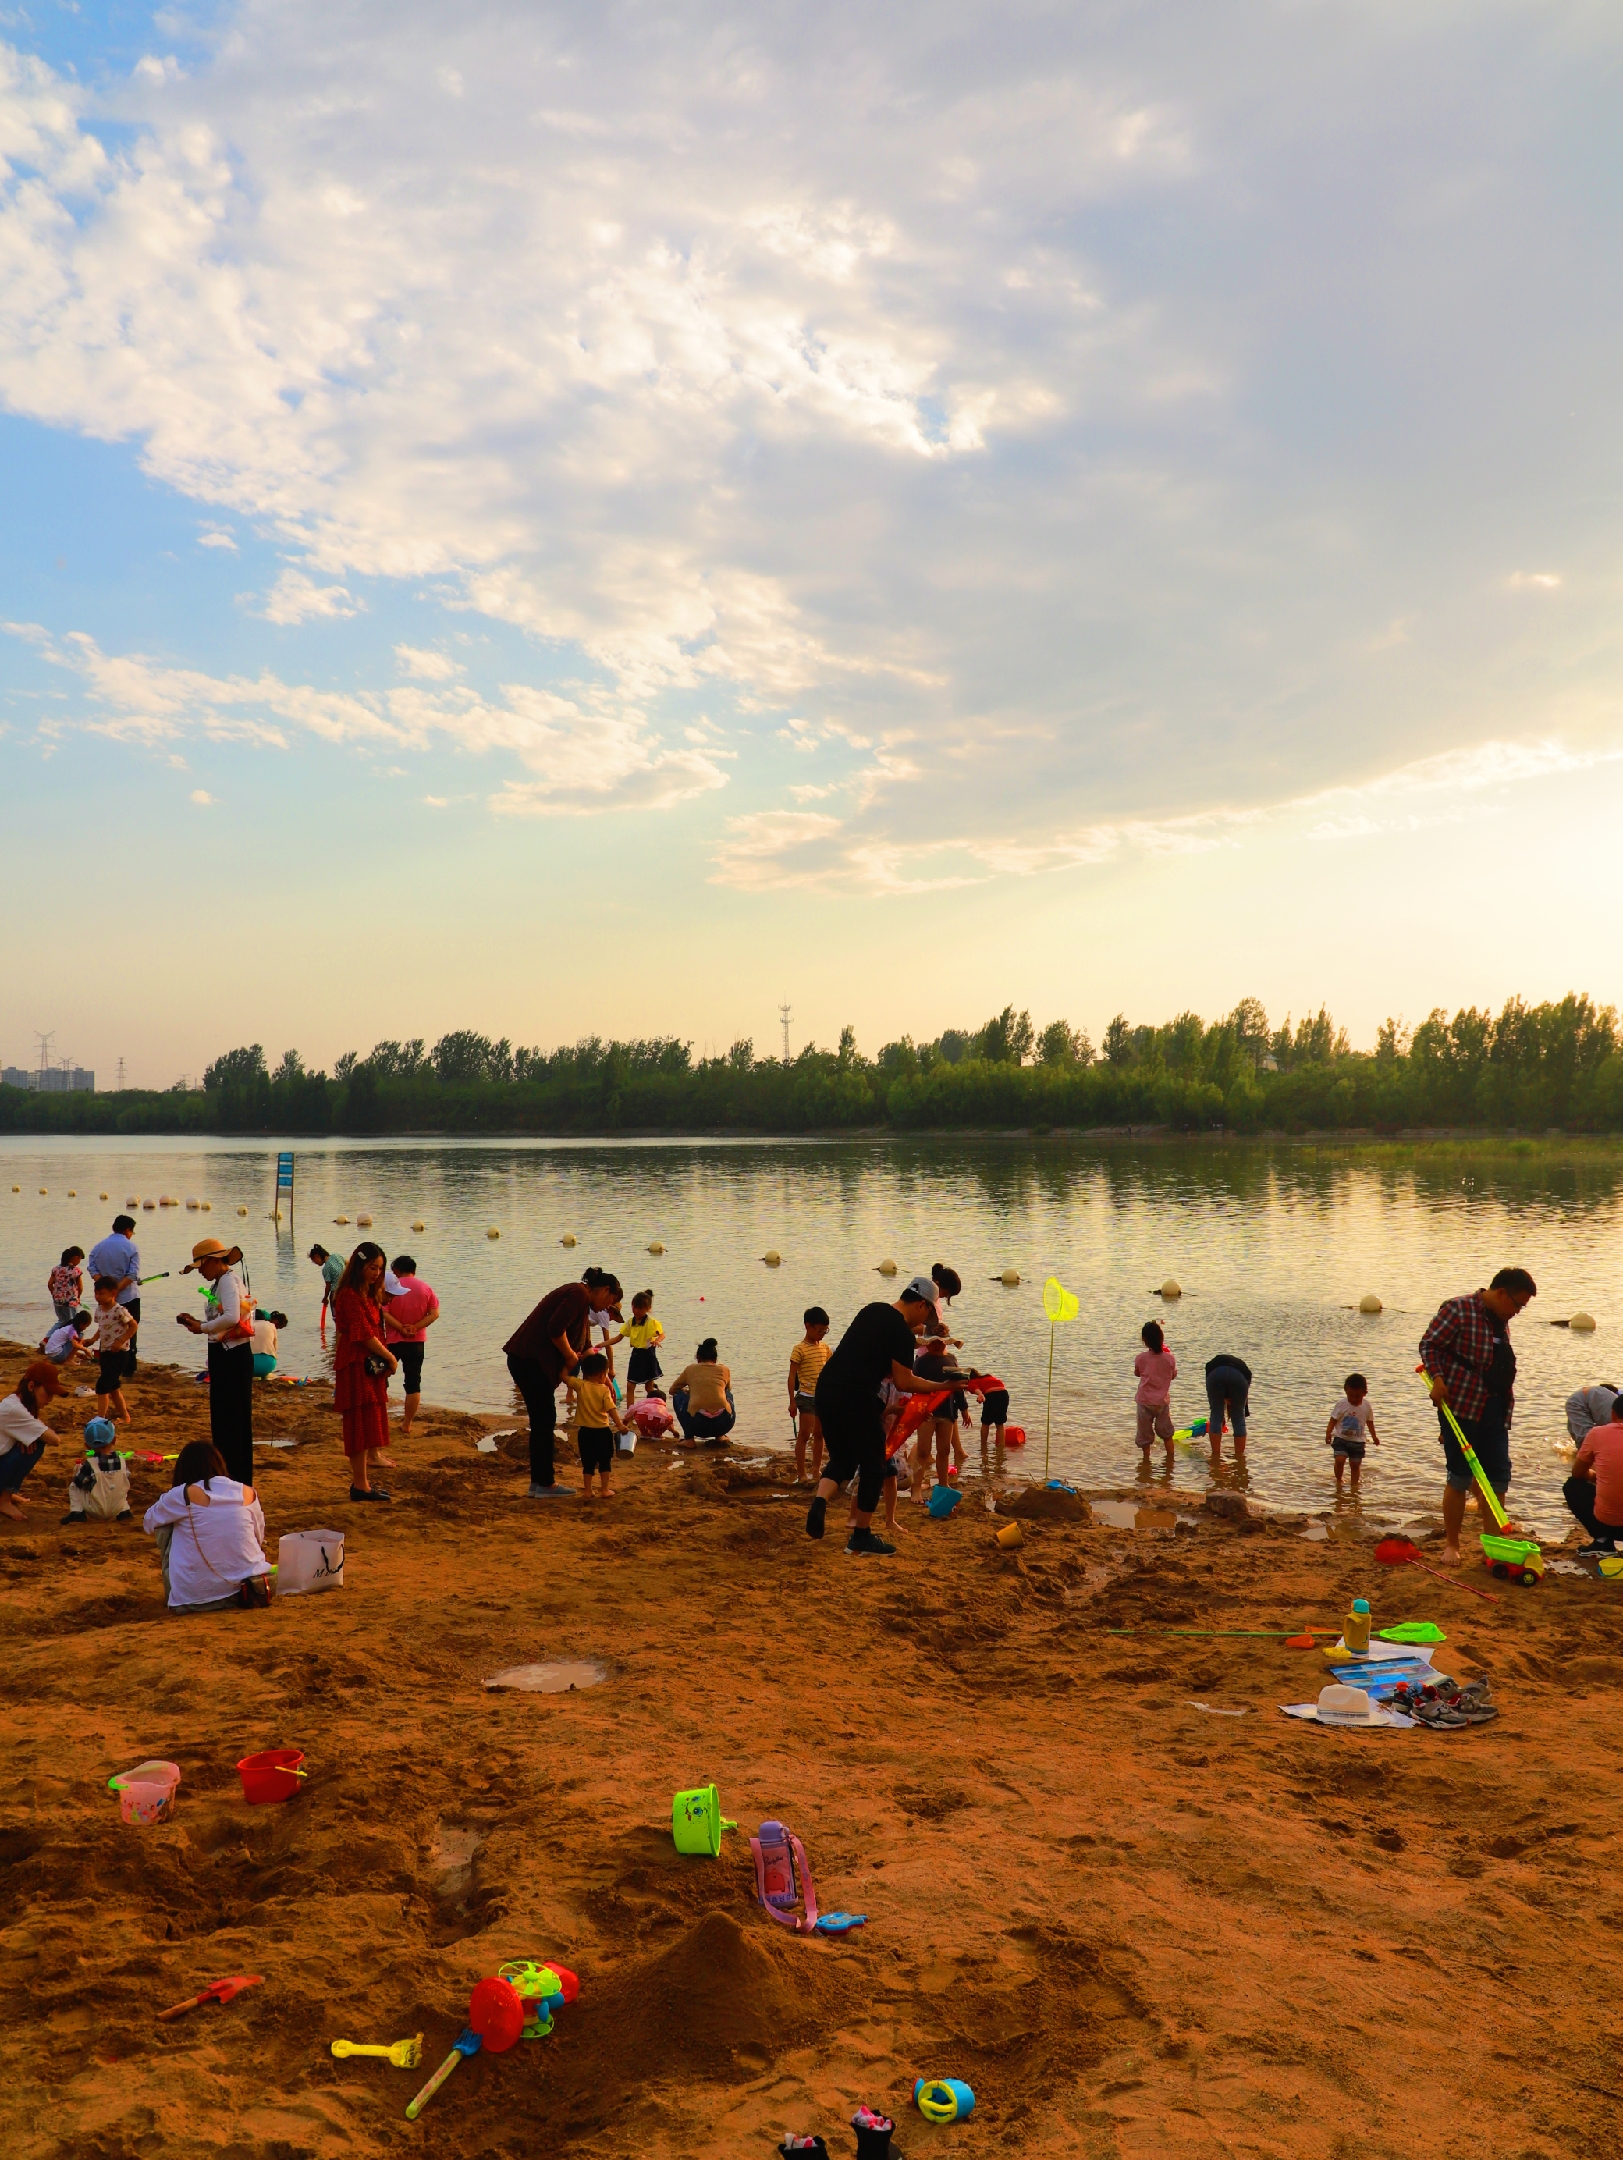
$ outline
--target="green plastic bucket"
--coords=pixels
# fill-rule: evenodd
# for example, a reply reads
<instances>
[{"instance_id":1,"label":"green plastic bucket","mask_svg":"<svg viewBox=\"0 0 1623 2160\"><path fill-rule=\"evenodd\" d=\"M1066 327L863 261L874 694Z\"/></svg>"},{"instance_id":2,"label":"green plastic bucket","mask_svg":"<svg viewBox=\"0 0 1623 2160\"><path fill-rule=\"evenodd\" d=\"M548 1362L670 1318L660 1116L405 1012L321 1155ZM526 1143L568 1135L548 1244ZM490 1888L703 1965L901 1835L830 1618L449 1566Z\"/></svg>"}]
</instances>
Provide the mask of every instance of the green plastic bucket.
<instances>
[{"instance_id":1,"label":"green plastic bucket","mask_svg":"<svg viewBox=\"0 0 1623 2160\"><path fill-rule=\"evenodd\" d=\"M707 1787L678 1792L673 1796L672 1833L677 1850L687 1854L719 1856L722 1831L737 1828L736 1822L722 1817L717 1786L712 1784Z\"/></svg>"}]
</instances>

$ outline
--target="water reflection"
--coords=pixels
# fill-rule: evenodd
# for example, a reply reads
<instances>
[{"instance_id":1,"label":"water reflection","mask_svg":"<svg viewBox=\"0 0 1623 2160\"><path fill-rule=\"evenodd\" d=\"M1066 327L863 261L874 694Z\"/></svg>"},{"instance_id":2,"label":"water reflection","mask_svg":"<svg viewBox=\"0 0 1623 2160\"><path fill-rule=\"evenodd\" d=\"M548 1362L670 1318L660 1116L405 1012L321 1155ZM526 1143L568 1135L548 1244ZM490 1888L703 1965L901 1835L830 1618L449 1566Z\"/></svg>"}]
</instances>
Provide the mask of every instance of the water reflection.
<instances>
[{"instance_id":1,"label":"water reflection","mask_svg":"<svg viewBox=\"0 0 1623 2160\"><path fill-rule=\"evenodd\" d=\"M1047 1140L636 1143L336 1142L299 1148L293 1219L269 1222L275 1142L179 1147L165 1140L5 1140L11 1175L0 1181L0 1327L30 1341L45 1327L44 1274L66 1242L92 1243L126 1192L206 1194L213 1214L141 1213L143 1268L177 1267L205 1228L242 1237L258 1295L290 1313L283 1365L320 1380L330 1367L314 1330L320 1281L305 1256L313 1237L337 1247L365 1233L414 1256L445 1305L426 1352L427 1399L511 1410L500 1345L542 1291L594 1261L655 1292L670 1374L712 1333L733 1370L747 1446L788 1444L786 1361L809 1302L843 1318L888 1287L875 1265L892 1254L906 1273L942 1258L966 1281L953 1318L967 1357L1002 1376L1031 1443L986 1466L994 1477L1043 1477L1049 1331L1041 1313L1041 1281L1053 1272L1081 1298L1080 1318L1054 1332L1051 1471L1086 1484L1235 1489L1266 1504L1330 1512L1335 1488L1323 1425L1348 1371L1367 1375L1382 1445L1370 1449L1358 1508L1371 1524L1436 1510L1443 1471L1430 1412L1413 1373L1418 1338L1435 1305L1512 1261L1532 1268L1542 1294L1514 1331L1520 1363L1513 1499L1526 1520L1564 1530L1558 1454L1566 1394L1609 1373L1606 1341L1548 1325L1582 1306L1608 1323L1623 1207L1623 1152L1602 1142L1557 1150L1535 1142L1392 1147L1172 1143L1129 1150ZM1218 1349L1239 1352L1256 1371L1248 1457L1213 1467L1204 1448L1145 1465L1132 1445L1132 1361L1142 1320L1160 1318L1181 1367L1172 1409L1180 1424L1205 1411L1201 1367ZM148 1292L147 1344L152 1355L189 1352L170 1315L186 1301L169 1282ZM1187 1295L1165 1304L1149 1292L1174 1275ZM1376 1316L1352 1309L1367 1289L1385 1301ZM1024 1277L1015 1291L993 1280L1009 1264Z\"/></svg>"}]
</instances>

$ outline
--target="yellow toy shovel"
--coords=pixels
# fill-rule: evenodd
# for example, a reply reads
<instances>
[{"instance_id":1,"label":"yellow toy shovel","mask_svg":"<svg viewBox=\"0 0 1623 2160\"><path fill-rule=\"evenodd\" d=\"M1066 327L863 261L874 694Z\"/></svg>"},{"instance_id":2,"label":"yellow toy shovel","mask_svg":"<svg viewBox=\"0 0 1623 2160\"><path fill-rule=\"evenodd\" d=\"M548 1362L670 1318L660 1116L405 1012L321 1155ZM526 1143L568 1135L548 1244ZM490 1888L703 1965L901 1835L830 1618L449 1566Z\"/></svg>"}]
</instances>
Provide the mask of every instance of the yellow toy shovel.
<instances>
[{"instance_id":1,"label":"yellow toy shovel","mask_svg":"<svg viewBox=\"0 0 1623 2160\"><path fill-rule=\"evenodd\" d=\"M414 2069L420 2065L423 2034L419 2033L414 2037L386 2045L355 2043L346 2039L333 2040L330 2050L335 2057L365 2056L386 2058L395 2068Z\"/></svg>"}]
</instances>

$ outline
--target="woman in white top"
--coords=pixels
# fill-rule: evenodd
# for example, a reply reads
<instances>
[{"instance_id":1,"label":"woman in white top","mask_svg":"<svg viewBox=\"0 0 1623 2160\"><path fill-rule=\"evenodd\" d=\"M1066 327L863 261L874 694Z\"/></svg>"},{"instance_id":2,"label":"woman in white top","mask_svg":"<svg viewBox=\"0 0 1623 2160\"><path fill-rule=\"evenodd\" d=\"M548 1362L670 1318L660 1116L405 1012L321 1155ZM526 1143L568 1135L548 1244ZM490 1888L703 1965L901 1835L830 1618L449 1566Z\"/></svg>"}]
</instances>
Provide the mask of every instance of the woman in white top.
<instances>
[{"instance_id":1,"label":"woman in white top","mask_svg":"<svg viewBox=\"0 0 1623 2160\"><path fill-rule=\"evenodd\" d=\"M170 1609L195 1610L231 1604L265 1605L270 1601L269 1564L263 1548L265 1517L254 1489L228 1477L219 1453L210 1442L194 1441L180 1451L171 1488L145 1513L144 1528L158 1539Z\"/></svg>"},{"instance_id":2,"label":"woman in white top","mask_svg":"<svg viewBox=\"0 0 1623 2160\"><path fill-rule=\"evenodd\" d=\"M177 1315L177 1322L192 1333L207 1336L211 1438L229 1475L246 1487L253 1479L253 1311L251 1299L234 1270L243 1257L239 1247L228 1248L216 1238L205 1238L192 1247L192 1262L181 1274L199 1273L208 1287L208 1303L202 1320L190 1312Z\"/></svg>"},{"instance_id":3,"label":"woman in white top","mask_svg":"<svg viewBox=\"0 0 1623 2160\"><path fill-rule=\"evenodd\" d=\"M18 1488L40 1459L51 1431L36 1414L60 1393L59 1368L44 1359L29 1364L13 1394L0 1401L0 1515L19 1521L27 1520L26 1505L19 1499Z\"/></svg>"}]
</instances>

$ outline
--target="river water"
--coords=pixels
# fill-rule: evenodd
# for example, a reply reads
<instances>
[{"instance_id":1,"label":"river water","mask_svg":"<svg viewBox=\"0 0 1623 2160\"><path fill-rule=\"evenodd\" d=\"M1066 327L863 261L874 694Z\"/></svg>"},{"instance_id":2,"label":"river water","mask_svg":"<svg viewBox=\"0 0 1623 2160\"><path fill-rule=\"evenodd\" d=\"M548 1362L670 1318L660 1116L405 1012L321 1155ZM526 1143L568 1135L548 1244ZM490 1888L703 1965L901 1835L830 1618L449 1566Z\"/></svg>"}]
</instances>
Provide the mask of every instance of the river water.
<instances>
[{"instance_id":1,"label":"river water","mask_svg":"<svg viewBox=\"0 0 1623 2160\"><path fill-rule=\"evenodd\" d=\"M1237 1351L1255 1370L1247 1488L1264 1503L1326 1512L1334 1496L1324 1425L1348 1370L1367 1374L1382 1444L1366 1464L1363 1513L1377 1523L1408 1521L1436 1507L1442 1472L1433 1419L1414 1373L1417 1339L1437 1303L1516 1263L1534 1272L1541 1294L1513 1330L1520 1364L1515 1439L1517 1512L1546 1532L1568 1524L1559 1499L1564 1398L1578 1385L1618 1375L1616 1286L1623 1253L1623 1155L1601 1144L1451 1143L1419 1148L1167 1143L1133 1149L1030 1140L581 1142L332 1141L299 1147L292 1222L270 1220L275 1150L262 1142L0 1138L0 1333L32 1342L50 1319L44 1277L66 1243L93 1244L128 1197L209 1200L211 1212L136 1208L143 1272L178 1271L146 1292L145 1349L156 1358L193 1354L169 1316L198 1302L177 1274L197 1236L242 1242L258 1301L288 1312L283 1369L316 1377L331 1368L318 1336L319 1278L305 1256L313 1240L342 1251L363 1235L414 1256L445 1310L428 1340L426 1399L505 1413L514 1407L499 1346L542 1292L594 1262L655 1293L671 1377L708 1333L733 1371L741 1442L782 1445L789 1434L784 1373L805 1305L823 1304L839 1327L863 1301L886 1293L877 1263L894 1257L901 1277L945 1260L966 1284L953 1312L965 1360L999 1372L1032 1439L1008 1469L1042 1475L1050 1340L1041 1287L1052 1273L1081 1298L1079 1318L1053 1331L1052 1470L1092 1485L1134 1481L1132 1362L1145 1318L1161 1319L1181 1367L1172 1407L1180 1425L1204 1412L1201 1366L1217 1350ZM1178 1482L1207 1483L1205 1455L1179 1453ZM1601 1323L1593 1335L1549 1324L1581 1309ZM1385 1302L1377 1317L1353 1309L1371 1289ZM1152 1293L1171 1277L1185 1292L1175 1304ZM1023 1280L1011 1290L994 1279L1011 1266Z\"/></svg>"}]
</instances>

